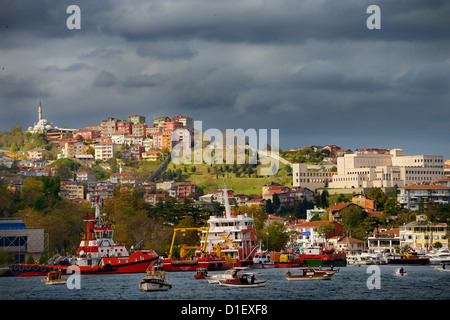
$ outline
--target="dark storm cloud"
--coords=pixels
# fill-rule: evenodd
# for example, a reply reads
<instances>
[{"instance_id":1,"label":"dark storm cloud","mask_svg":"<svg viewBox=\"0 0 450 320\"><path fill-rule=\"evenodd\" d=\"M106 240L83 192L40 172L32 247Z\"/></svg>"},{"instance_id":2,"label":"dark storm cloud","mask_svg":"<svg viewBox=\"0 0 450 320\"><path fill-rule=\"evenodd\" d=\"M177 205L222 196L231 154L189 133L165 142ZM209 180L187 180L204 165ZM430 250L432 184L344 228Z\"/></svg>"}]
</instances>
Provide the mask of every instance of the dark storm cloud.
<instances>
[{"instance_id":1,"label":"dark storm cloud","mask_svg":"<svg viewBox=\"0 0 450 320\"><path fill-rule=\"evenodd\" d=\"M96 77L93 83L93 86L96 87L109 87L113 85L116 81L116 76L115 78L114 74L109 71L101 71Z\"/></svg>"},{"instance_id":2,"label":"dark storm cloud","mask_svg":"<svg viewBox=\"0 0 450 320\"><path fill-rule=\"evenodd\" d=\"M140 75L136 76L131 76L127 77L123 84L124 87L134 88L151 87L157 86L161 84L163 81L163 79L161 75Z\"/></svg>"},{"instance_id":3,"label":"dark storm cloud","mask_svg":"<svg viewBox=\"0 0 450 320\"><path fill-rule=\"evenodd\" d=\"M0 70L0 108L28 108L34 112L40 98L45 98L44 105L48 119L71 128L94 124L111 115L125 119L129 112L146 115L148 119L162 115L184 114L205 122L205 126L219 128L279 128L282 142L293 146L333 143L347 147L346 143L371 143L376 147L376 141L403 144L405 148L433 148L433 143L422 143L426 137L440 145L450 147L443 140L450 116L448 107L450 100L450 2L441 0L356 1L314 0L241 0L219 1L214 0L116 1L5 1L0 2L0 68L6 67L6 71ZM66 29L66 7L76 3L81 9L81 30ZM381 30L367 30L367 7L373 3L381 7ZM10 123L25 121L6 111L0 125L9 129ZM422 142L415 147L414 141Z\"/></svg>"}]
</instances>

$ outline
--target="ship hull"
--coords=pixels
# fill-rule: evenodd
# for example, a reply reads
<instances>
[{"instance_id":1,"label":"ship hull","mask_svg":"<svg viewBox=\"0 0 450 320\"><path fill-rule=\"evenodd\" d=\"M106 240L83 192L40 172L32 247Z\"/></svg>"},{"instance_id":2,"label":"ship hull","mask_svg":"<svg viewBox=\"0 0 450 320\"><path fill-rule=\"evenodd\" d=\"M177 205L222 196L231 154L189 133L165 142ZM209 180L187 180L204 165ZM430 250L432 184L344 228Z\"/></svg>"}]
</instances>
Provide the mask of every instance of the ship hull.
<instances>
[{"instance_id":1,"label":"ship hull","mask_svg":"<svg viewBox=\"0 0 450 320\"><path fill-rule=\"evenodd\" d=\"M151 254L147 253L143 254L136 253L126 257L117 258L117 257L104 259L104 265L94 266L73 266L67 265L63 266L59 265L24 264L18 264L10 266L9 271L6 276L26 277L35 276L45 276L49 272L53 270L60 270L66 274L71 274L74 272L68 269L71 267L78 267L81 274L109 274L132 273L144 273L147 269L155 264L158 260L158 255L155 253Z\"/></svg>"}]
</instances>

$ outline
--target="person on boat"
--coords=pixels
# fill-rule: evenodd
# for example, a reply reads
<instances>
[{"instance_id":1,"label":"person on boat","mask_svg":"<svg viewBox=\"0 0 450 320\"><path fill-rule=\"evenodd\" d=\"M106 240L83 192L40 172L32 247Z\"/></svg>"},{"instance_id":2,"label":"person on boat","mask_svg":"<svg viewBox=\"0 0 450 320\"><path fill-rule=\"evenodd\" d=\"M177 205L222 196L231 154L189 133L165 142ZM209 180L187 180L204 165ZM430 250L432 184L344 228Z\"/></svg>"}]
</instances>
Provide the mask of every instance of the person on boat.
<instances>
[{"instance_id":1,"label":"person on boat","mask_svg":"<svg viewBox=\"0 0 450 320\"><path fill-rule=\"evenodd\" d=\"M442 265L442 269L446 270L445 269L445 263L443 261Z\"/></svg>"},{"instance_id":2,"label":"person on boat","mask_svg":"<svg viewBox=\"0 0 450 320\"><path fill-rule=\"evenodd\" d=\"M251 277L251 283L253 284L255 280L255 276L253 274Z\"/></svg>"}]
</instances>

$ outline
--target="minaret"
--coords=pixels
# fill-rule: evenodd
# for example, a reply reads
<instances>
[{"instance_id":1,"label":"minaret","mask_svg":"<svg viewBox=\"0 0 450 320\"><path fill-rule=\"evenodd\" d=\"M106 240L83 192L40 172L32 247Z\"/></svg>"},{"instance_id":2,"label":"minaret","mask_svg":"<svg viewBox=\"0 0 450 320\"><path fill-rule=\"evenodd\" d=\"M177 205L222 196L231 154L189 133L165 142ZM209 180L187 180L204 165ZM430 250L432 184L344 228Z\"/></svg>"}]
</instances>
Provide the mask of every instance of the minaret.
<instances>
[{"instance_id":1,"label":"minaret","mask_svg":"<svg viewBox=\"0 0 450 320\"><path fill-rule=\"evenodd\" d=\"M40 102L38 110L39 116L39 121L42 120L42 111L41 100Z\"/></svg>"}]
</instances>

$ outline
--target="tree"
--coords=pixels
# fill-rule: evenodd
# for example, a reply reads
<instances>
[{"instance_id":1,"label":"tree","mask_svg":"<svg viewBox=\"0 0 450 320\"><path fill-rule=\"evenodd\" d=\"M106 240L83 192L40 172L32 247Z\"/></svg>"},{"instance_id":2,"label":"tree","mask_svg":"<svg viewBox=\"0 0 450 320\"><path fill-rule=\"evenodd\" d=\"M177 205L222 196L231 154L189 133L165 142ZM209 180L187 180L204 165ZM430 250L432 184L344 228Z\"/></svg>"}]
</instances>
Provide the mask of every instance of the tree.
<instances>
[{"instance_id":1,"label":"tree","mask_svg":"<svg viewBox=\"0 0 450 320\"><path fill-rule=\"evenodd\" d=\"M280 251L285 247L289 240L289 234L287 233L283 224L276 222L272 222L265 230L265 235L262 239L267 239L268 247L268 251Z\"/></svg>"},{"instance_id":2,"label":"tree","mask_svg":"<svg viewBox=\"0 0 450 320\"><path fill-rule=\"evenodd\" d=\"M267 200L266 201L265 209L268 214L272 214L274 213L273 204L272 206L272 201L269 199Z\"/></svg>"},{"instance_id":3,"label":"tree","mask_svg":"<svg viewBox=\"0 0 450 320\"><path fill-rule=\"evenodd\" d=\"M365 238L364 237L364 229L362 226L364 220L367 214L362 208L356 205L349 205L341 210L340 213L342 217L342 221L344 232L351 233L353 237L361 239Z\"/></svg>"},{"instance_id":4,"label":"tree","mask_svg":"<svg viewBox=\"0 0 450 320\"><path fill-rule=\"evenodd\" d=\"M333 223L321 223L316 229L316 231L319 237L323 238L325 241L325 245L327 246L328 239L334 234L335 226Z\"/></svg>"},{"instance_id":5,"label":"tree","mask_svg":"<svg viewBox=\"0 0 450 320\"><path fill-rule=\"evenodd\" d=\"M279 209L281 204L278 194L274 193L276 194L273 194L273 201L272 206L274 211L277 212Z\"/></svg>"}]
</instances>

